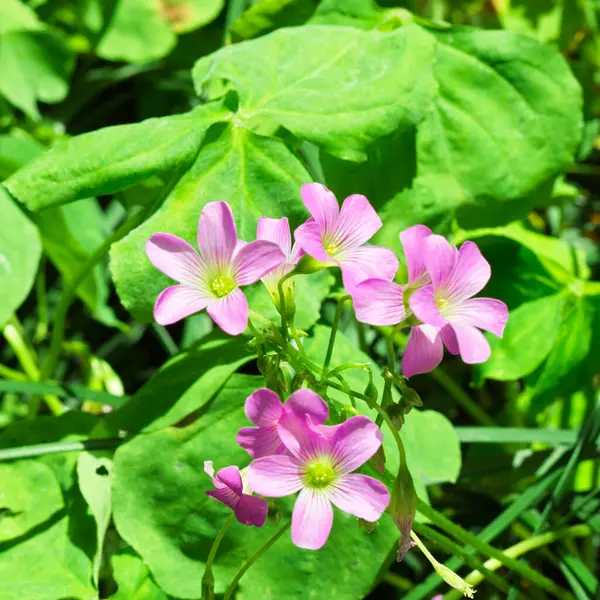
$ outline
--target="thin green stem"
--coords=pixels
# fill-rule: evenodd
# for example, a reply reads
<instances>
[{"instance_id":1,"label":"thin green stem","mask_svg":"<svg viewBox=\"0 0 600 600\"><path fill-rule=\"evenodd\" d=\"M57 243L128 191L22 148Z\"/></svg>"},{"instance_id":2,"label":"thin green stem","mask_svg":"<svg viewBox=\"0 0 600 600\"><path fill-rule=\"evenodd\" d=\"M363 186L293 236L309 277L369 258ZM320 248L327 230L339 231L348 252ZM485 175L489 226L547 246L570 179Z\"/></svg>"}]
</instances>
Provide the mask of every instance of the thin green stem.
<instances>
[{"instance_id":1,"label":"thin green stem","mask_svg":"<svg viewBox=\"0 0 600 600\"><path fill-rule=\"evenodd\" d=\"M560 539L571 539L577 537L586 537L592 535L592 529L587 525L583 524L579 524L567 528L549 532L531 537L516 544L503 551L503 555L512 559L515 559L533 550L549 545ZM485 575L480 570L474 570L465 579L470 585L477 585L484 579ZM504 563L495 558L491 558L484 563L485 570L493 572L502 567ZM444 600L455 600L460 595L451 592L444 597ZM558 595L559 598L566 598L567 596ZM569 593L560 588L562 593Z\"/></svg>"},{"instance_id":2,"label":"thin green stem","mask_svg":"<svg viewBox=\"0 0 600 600\"><path fill-rule=\"evenodd\" d=\"M2 364L0 364L0 374L3 378L15 381L28 381L27 376L23 373L19 371L13 369Z\"/></svg>"},{"instance_id":3,"label":"thin green stem","mask_svg":"<svg viewBox=\"0 0 600 600\"><path fill-rule=\"evenodd\" d=\"M220 545L229 527L235 520L235 514L232 514L227 520L218 532L212 545L206 562L205 569L202 579L202 600L214 600L214 576L212 571L212 567Z\"/></svg>"},{"instance_id":4,"label":"thin green stem","mask_svg":"<svg viewBox=\"0 0 600 600\"><path fill-rule=\"evenodd\" d=\"M39 444L4 449L0 449L0 462L26 458L29 458L52 454L71 452L80 452L86 450L110 449L115 448L124 442L124 439L112 438L104 439L90 439L85 441L75 442L62 442Z\"/></svg>"},{"instance_id":5,"label":"thin green stem","mask_svg":"<svg viewBox=\"0 0 600 600\"><path fill-rule=\"evenodd\" d=\"M179 353L179 348L166 328L162 326L157 323L153 323L152 328L159 340L170 357L174 356Z\"/></svg>"},{"instance_id":6,"label":"thin green stem","mask_svg":"<svg viewBox=\"0 0 600 600\"><path fill-rule=\"evenodd\" d=\"M281 321L281 326L282 334L284 342L288 342L287 308L286 310L285 293L283 288L283 284L293 275L293 271L292 271L280 279L277 286L278 290L280 307Z\"/></svg>"},{"instance_id":7,"label":"thin green stem","mask_svg":"<svg viewBox=\"0 0 600 600\"><path fill-rule=\"evenodd\" d=\"M410 579L402 577L392 572L388 571L383 577L383 581L396 588L403 591L407 591L411 589L414 585Z\"/></svg>"},{"instance_id":8,"label":"thin green stem","mask_svg":"<svg viewBox=\"0 0 600 600\"><path fill-rule=\"evenodd\" d=\"M247 561L236 575L227 589L223 600L230 600L239 582L243 576L254 563L275 544L291 526L291 521L280 528L275 535L271 538Z\"/></svg>"},{"instance_id":9,"label":"thin green stem","mask_svg":"<svg viewBox=\"0 0 600 600\"><path fill-rule=\"evenodd\" d=\"M42 341L46 338L48 330L48 308L46 290L46 259L42 258L35 281L35 285L37 306L37 323L34 338L34 342L38 343Z\"/></svg>"},{"instance_id":10,"label":"thin green stem","mask_svg":"<svg viewBox=\"0 0 600 600\"><path fill-rule=\"evenodd\" d=\"M322 380L326 377L330 362L332 357L337 331L343 310L343 306L346 301L351 299L351 296L347 295L339 299L332 325L328 346L322 370L322 374L321 378Z\"/></svg>"}]
</instances>

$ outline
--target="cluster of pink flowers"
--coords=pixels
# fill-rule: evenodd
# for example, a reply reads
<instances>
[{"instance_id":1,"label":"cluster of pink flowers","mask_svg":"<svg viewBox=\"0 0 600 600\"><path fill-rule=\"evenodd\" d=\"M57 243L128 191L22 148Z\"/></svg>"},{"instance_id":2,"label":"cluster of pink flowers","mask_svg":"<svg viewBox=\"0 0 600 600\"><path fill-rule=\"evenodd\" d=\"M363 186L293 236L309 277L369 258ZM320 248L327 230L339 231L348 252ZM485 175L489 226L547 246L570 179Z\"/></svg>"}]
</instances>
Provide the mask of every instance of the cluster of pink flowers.
<instances>
[{"instance_id":1,"label":"cluster of pink flowers","mask_svg":"<svg viewBox=\"0 0 600 600\"><path fill-rule=\"evenodd\" d=\"M298 547L315 550L323 546L327 540L333 523L333 505L345 512L368 521L377 521L390 503L390 495L384 484L369 476L353 473L376 453L382 442L382 434L374 422L363 416L355 416L338 425L330 426L322 424L328 419L328 406L317 394L307 389L297 390L283 405L275 393L264 387L248 397L245 404L246 415L256 427L240 429L237 442L245 448L253 459L246 473L248 487L244 488L239 470L233 466L220 470L213 479L216 489L206 493L233 509L238 520L247 525L261 526L265 521L268 505L265 499L249 495L250 489L260 495L273 498L286 496L300 492L296 500L292 516L292 540ZM207 463L207 471L213 477L212 463Z\"/></svg>"},{"instance_id":2,"label":"cluster of pink flowers","mask_svg":"<svg viewBox=\"0 0 600 600\"><path fill-rule=\"evenodd\" d=\"M311 217L295 231L296 242L293 246L288 220L263 217L259 220L256 241L248 243L238 240L230 205L224 202L209 203L203 208L198 227L198 244L200 254L187 242L171 234L156 233L147 241L146 252L153 265L179 283L165 289L156 300L154 315L158 323L168 325L205 308L216 324L232 336L246 330L248 319L248 304L240 287L262 280L272 297L277 298L277 282L293 269L304 253L329 266L340 267L345 290L351 295L358 320L373 325L412 325L409 340L402 359L403 374L408 377L433 370L442 361L444 345L451 354L458 354L469 364L484 362L490 355L490 346L480 330L489 331L501 337L508 317L507 306L499 300L472 297L484 288L490 277L490 267L474 242L465 242L459 250L423 225L415 225L400 233L408 269L408 281L404 286L393 282L399 266L395 253L388 249L364 244L381 228L382 222L365 196L353 195L345 199L341 208L332 192L321 184L313 183L302 186L302 197Z\"/></svg>"}]
</instances>

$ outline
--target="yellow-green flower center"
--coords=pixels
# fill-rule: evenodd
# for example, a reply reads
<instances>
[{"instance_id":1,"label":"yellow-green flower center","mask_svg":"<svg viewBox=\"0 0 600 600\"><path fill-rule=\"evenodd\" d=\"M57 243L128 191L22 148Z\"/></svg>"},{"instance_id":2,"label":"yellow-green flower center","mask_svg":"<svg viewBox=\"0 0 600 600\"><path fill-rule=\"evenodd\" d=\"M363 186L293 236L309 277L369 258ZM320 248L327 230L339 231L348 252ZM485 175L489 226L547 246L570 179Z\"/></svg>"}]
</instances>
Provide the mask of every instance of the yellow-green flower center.
<instances>
[{"instance_id":1,"label":"yellow-green flower center","mask_svg":"<svg viewBox=\"0 0 600 600\"><path fill-rule=\"evenodd\" d=\"M441 312L447 308L448 304L448 300L442 297L435 300L438 308Z\"/></svg>"},{"instance_id":2,"label":"yellow-green flower center","mask_svg":"<svg viewBox=\"0 0 600 600\"><path fill-rule=\"evenodd\" d=\"M218 297L223 297L227 295L232 292L235 287L235 283L232 278L225 276L217 276L211 281L210 287L213 293Z\"/></svg>"},{"instance_id":3,"label":"yellow-green flower center","mask_svg":"<svg viewBox=\"0 0 600 600\"><path fill-rule=\"evenodd\" d=\"M325 460L316 460L307 464L304 474L304 481L306 486L310 488L321 489L327 487L334 482L337 477L336 471L331 463Z\"/></svg>"}]
</instances>

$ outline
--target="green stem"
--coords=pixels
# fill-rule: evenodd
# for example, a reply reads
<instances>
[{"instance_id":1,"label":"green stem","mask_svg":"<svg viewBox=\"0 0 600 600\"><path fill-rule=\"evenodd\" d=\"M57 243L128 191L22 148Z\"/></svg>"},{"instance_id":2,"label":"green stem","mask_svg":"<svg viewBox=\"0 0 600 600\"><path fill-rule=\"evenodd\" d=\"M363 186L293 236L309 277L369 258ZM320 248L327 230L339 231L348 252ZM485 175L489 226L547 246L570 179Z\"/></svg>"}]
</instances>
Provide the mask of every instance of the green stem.
<instances>
[{"instance_id":1,"label":"green stem","mask_svg":"<svg viewBox=\"0 0 600 600\"><path fill-rule=\"evenodd\" d=\"M46 259L42 257L36 278L35 283L37 306L37 325L33 341L38 343L42 341L46 338L48 330L48 308L46 290Z\"/></svg>"},{"instance_id":2,"label":"green stem","mask_svg":"<svg viewBox=\"0 0 600 600\"><path fill-rule=\"evenodd\" d=\"M587 525L583 524L579 524L563 529L554 531L531 537L516 544L503 551L503 555L515 559L531 551L553 543L559 539L579 537L586 537L592 535L592 529ZM479 570L475 570L464 579L471 585L478 585L485 577ZM495 558L491 558L484 563L484 567L489 571L493 572L502 567L503 563L499 560ZM443 597L446 600L453 600L460 596L452 592ZM566 598L567 596L558 595L559 598ZM568 593L565 589L562 593Z\"/></svg>"},{"instance_id":3,"label":"green stem","mask_svg":"<svg viewBox=\"0 0 600 600\"><path fill-rule=\"evenodd\" d=\"M321 381L326 377L330 362L332 357L337 331L343 310L343 306L346 301L351 299L351 295L346 295L339 299L331 330L327 351L322 370Z\"/></svg>"},{"instance_id":4,"label":"green stem","mask_svg":"<svg viewBox=\"0 0 600 600\"><path fill-rule=\"evenodd\" d=\"M483 554L496 559L508 568L515 571L524 577L530 580L542 589L553 594L562 599L572 599L572 595L548 578L534 570L526 564L518 561L485 542L480 538L457 525L438 512L421 500L417 498L417 510L431 521L463 543L471 546Z\"/></svg>"},{"instance_id":5,"label":"green stem","mask_svg":"<svg viewBox=\"0 0 600 600\"><path fill-rule=\"evenodd\" d=\"M414 586L413 582L409 579L400 576L392 572L388 571L383 577L383 581L402 591L406 591L410 590Z\"/></svg>"},{"instance_id":6,"label":"green stem","mask_svg":"<svg viewBox=\"0 0 600 600\"><path fill-rule=\"evenodd\" d=\"M152 328L159 340L170 357L174 356L179 353L179 348L166 328L162 326L157 323L153 323Z\"/></svg>"},{"instance_id":7,"label":"green stem","mask_svg":"<svg viewBox=\"0 0 600 600\"><path fill-rule=\"evenodd\" d=\"M0 376L6 379L17 381L28 381L27 376L23 373L1 364L0 365Z\"/></svg>"},{"instance_id":8,"label":"green stem","mask_svg":"<svg viewBox=\"0 0 600 600\"><path fill-rule=\"evenodd\" d=\"M217 534L209 552L205 567L205 570L202 579L202 600L214 600L214 576L212 571L212 567L219 547L229 527L235 520L235 514L232 514L227 520Z\"/></svg>"},{"instance_id":9,"label":"green stem","mask_svg":"<svg viewBox=\"0 0 600 600\"><path fill-rule=\"evenodd\" d=\"M29 458L51 454L70 452L78 452L88 450L110 449L115 448L124 442L124 439L110 438L104 439L93 439L77 442L62 442L39 444L12 448L4 449L0 449L0 462L25 458Z\"/></svg>"},{"instance_id":10,"label":"green stem","mask_svg":"<svg viewBox=\"0 0 600 600\"><path fill-rule=\"evenodd\" d=\"M283 287L283 285L287 279L288 279L293 275L293 271L292 271L280 279L278 283L278 290L280 307L281 319L281 324L282 334L284 342L288 342L288 336L287 313L285 299L285 293Z\"/></svg>"},{"instance_id":11,"label":"green stem","mask_svg":"<svg viewBox=\"0 0 600 600\"><path fill-rule=\"evenodd\" d=\"M278 530L276 534L265 543L244 565L236 575L228 587L223 600L230 600L239 582L248 569L265 553L269 550L271 546L275 544L280 537L291 527L291 520Z\"/></svg>"}]
</instances>

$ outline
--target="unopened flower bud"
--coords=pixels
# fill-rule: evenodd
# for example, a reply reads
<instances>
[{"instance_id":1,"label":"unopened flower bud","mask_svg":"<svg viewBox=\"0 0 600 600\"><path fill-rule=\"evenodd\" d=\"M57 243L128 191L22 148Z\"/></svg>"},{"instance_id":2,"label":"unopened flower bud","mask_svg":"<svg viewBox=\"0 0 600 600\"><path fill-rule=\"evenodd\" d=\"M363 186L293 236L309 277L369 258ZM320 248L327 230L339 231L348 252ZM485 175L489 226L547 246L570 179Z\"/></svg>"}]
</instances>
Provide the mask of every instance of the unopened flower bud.
<instances>
[{"instance_id":1,"label":"unopened flower bud","mask_svg":"<svg viewBox=\"0 0 600 600\"><path fill-rule=\"evenodd\" d=\"M381 474L385 474L385 468L386 458L384 450L383 445L381 445L375 454L371 458L370 460L373 465L377 471Z\"/></svg>"},{"instance_id":2,"label":"unopened flower bud","mask_svg":"<svg viewBox=\"0 0 600 600\"><path fill-rule=\"evenodd\" d=\"M400 468L392 490L392 494L388 510L401 533L397 558L397 562L401 562L409 549L414 545L411 540L411 531L416 512L417 497L412 478L406 466L403 464Z\"/></svg>"}]
</instances>

